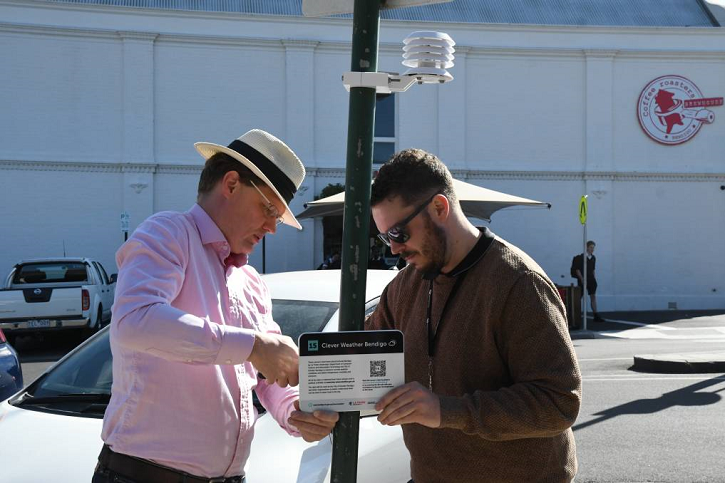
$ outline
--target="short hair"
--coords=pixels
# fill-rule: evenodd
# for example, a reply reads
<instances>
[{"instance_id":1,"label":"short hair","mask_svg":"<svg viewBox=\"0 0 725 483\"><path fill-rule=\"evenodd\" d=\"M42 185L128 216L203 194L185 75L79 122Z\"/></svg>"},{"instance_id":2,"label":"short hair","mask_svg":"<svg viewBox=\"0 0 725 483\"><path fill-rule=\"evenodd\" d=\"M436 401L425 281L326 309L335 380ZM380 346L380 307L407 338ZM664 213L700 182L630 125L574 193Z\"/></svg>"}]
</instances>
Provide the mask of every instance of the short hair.
<instances>
[{"instance_id":1,"label":"short hair","mask_svg":"<svg viewBox=\"0 0 725 483\"><path fill-rule=\"evenodd\" d=\"M588 241L587 241L586 245L587 247L592 246L596 246L596 243L594 241L590 240Z\"/></svg>"},{"instance_id":2,"label":"short hair","mask_svg":"<svg viewBox=\"0 0 725 483\"><path fill-rule=\"evenodd\" d=\"M384 200L400 196L406 205L410 205L420 201L424 197L430 196L437 192L447 197L451 205L457 205L457 198L453 186L453 178L449 170L438 157L421 149L406 149L395 154L386 163L382 165L372 185L371 200L371 206L375 206Z\"/></svg>"},{"instance_id":3,"label":"short hair","mask_svg":"<svg viewBox=\"0 0 725 483\"><path fill-rule=\"evenodd\" d=\"M243 164L225 153L220 152L213 155L206 161L199 180L198 191L198 197L208 194L220 180L222 180L226 173L230 171L234 171L238 173L241 181L247 184L251 181L257 183L261 183L261 180L248 168Z\"/></svg>"}]
</instances>

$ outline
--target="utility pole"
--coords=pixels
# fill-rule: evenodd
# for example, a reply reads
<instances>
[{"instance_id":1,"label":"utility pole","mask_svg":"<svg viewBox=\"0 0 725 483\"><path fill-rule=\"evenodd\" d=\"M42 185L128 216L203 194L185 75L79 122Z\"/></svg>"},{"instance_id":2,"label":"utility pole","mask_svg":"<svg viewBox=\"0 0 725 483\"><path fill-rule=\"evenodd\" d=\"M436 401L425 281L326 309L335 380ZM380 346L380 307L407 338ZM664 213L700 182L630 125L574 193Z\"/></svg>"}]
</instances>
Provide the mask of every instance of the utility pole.
<instances>
[{"instance_id":1,"label":"utility pole","mask_svg":"<svg viewBox=\"0 0 725 483\"><path fill-rule=\"evenodd\" d=\"M363 330L369 242L370 207L376 91L375 87L350 87L344 214L343 219L343 235L341 255L341 282L339 331L350 331ZM380 4L379 0L354 0L351 72L377 72ZM355 483L357 474L359 423L359 412L341 412L339 421L333 431L331 474L331 483Z\"/></svg>"},{"instance_id":2,"label":"utility pole","mask_svg":"<svg viewBox=\"0 0 725 483\"><path fill-rule=\"evenodd\" d=\"M345 196L344 200L339 331L364 331L364 314L369 245L370 206L376 93L404 92L413 84L442 84L453 79L446 69L453 66L453 40L446 33L423 31L413 33L404 40L403 65L410 68L402 75L377 72L379 24L381 8L397 8L445 2L452 0L303 0L302 8L304 16L323 16L353 12L351 71L343 74L343 83L350 93L349 108ZM339 421L333 431L331 483L355 483L357 474L359 423L359 412L341 412Z\"/></svg>"}]
</instances>

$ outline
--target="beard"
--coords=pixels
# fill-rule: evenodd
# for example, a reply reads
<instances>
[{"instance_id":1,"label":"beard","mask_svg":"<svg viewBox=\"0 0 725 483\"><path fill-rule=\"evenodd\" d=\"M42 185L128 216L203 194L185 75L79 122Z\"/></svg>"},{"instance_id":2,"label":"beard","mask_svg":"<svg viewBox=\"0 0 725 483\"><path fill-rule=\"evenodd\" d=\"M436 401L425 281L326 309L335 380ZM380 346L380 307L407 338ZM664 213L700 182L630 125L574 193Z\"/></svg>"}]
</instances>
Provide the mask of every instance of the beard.
<instances>
[{"instance_id":1,"label":"beard","mask_svg":"<svg viewBox=\"0 0 725 483\"><path fill-rule=\"evenodd\" d=\"M447 249L447 240L445 231L434 223L430 216L427 212L423 212L425 231L425 239L419 252L404 252L400 255L405 258L413 254L419 254L420 265L416 264L416 269L426 274L437 275L445 265L445 260Z\"/></svg>"}]
</instances>

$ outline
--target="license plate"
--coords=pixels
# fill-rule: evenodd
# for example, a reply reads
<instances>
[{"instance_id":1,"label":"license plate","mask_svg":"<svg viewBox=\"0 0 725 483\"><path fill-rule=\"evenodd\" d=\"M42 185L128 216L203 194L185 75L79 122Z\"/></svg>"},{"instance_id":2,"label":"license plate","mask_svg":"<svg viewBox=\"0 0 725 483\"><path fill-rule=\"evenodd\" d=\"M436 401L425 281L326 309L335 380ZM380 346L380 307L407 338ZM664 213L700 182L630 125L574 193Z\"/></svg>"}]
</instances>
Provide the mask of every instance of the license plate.
<instances>
[{"instance_id":1,"label":"license plate","mask_svg":"<svg viewBox=\"0 0 725 483\"><path fill-rule=\"evenodd\" d=\"M29 327L32 328L46 328L50 327L50 322L52 322L48 319L41 319L37 320L30 320L29 323Z\"/></svg>"}]
</instances>

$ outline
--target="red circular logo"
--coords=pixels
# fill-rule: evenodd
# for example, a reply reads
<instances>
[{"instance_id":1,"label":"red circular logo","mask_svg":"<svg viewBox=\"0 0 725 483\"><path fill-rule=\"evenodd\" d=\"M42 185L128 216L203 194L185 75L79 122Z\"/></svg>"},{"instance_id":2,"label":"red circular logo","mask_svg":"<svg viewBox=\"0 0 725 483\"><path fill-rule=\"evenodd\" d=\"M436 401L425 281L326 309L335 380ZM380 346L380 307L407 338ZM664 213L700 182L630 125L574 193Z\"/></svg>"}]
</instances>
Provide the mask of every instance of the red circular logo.
<instances>
[{"instance_id":1,"label":"red circular logo","mask_svg":"<svg viewBox=\"0 0 725 483\"><path fill-rule=\"evenodd\" d=\"M703 124L711 124L716 116L707 107L723 105L723 98L704 98L698 87L691 81L681 76L675 75L666 75L653 80L645 87L640 95L637 106L637 113L640 125L646 134L656 142L667 145L675 145L684 143L693 138L699 131Z\"/></svg>"}]
</instances>

